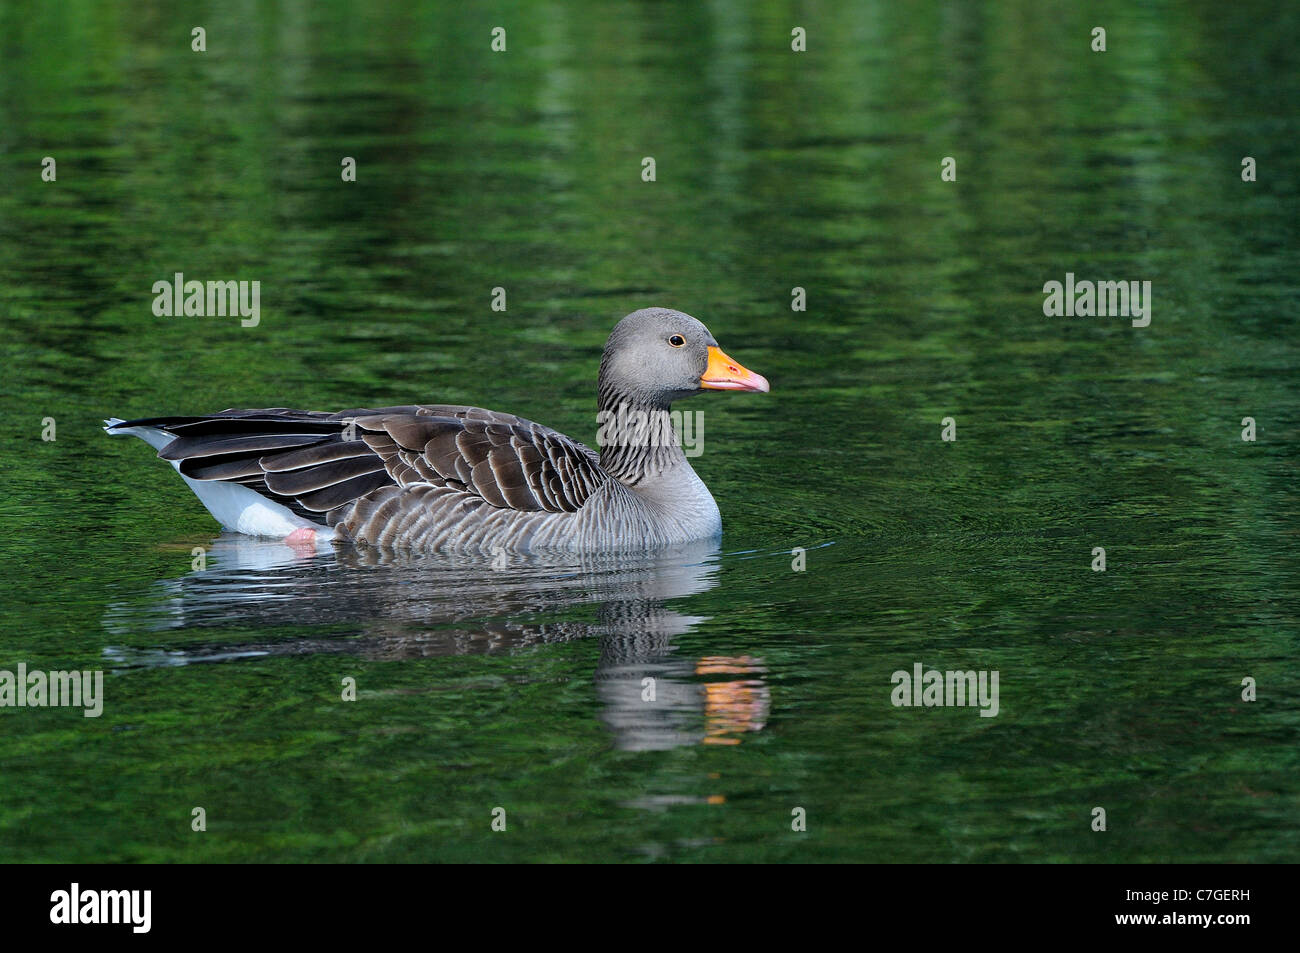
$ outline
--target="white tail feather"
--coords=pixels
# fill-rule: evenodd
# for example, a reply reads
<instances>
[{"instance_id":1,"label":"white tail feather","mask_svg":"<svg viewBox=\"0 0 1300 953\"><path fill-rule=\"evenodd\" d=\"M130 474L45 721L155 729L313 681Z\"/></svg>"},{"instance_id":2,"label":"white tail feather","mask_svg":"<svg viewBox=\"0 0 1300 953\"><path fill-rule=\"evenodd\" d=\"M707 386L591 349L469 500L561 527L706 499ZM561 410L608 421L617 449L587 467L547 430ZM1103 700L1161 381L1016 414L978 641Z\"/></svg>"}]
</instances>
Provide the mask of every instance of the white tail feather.
<instances>
[{"instance_id":1,"label":"white tail feather","mask_svg":"<svg viewBox=\"0 0 1300 953\"><path fill-rule=\"evenodd\" d=\"M300 528L309 528L317 531L317 543L327 542L336 535L333 529L300 516L281 504L262 496L252 489L237 483L194 480L179 473L179 461L169 461L207 510L225 529L251 536L283 538ZM124 421L118 418L107 418L103 429L112 436L133 435L160 451L177 438L173 435L158 428L143 426L119 428Z\"/></svg>"}]
</instances>

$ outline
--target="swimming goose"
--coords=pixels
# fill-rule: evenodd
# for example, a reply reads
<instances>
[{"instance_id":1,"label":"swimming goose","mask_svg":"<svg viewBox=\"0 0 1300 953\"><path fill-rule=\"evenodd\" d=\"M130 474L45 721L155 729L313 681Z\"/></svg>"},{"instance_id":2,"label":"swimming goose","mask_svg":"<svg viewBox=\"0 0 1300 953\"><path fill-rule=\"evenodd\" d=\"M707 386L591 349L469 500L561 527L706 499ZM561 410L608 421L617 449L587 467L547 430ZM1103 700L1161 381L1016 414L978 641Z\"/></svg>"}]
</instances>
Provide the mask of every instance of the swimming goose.
<instances>
[{"instance_id":1,"label":"swimming goose","mask_svg":"<svg viewBox=\"0 0 1300 953\"><path fill-rule=\"evenodd\" d=\"M767 392L769 382L724 354L701 321L678 311L653 307L628 314L613 329L603 351L597 385L598 452L554 430L516 416L468 406L420 405L324 412L285 409L229 410L214 414L105 421L107 433L137 435L173 465L208 510L225 528L248 535L280 538L296 548L324 546L334 540L415 550L478 551L553 549L588 551L642 550L719 536L722 524L716 502L689 463L673 429L669 409L672 402L705 389Z\"/></svg>"}]
</instances>

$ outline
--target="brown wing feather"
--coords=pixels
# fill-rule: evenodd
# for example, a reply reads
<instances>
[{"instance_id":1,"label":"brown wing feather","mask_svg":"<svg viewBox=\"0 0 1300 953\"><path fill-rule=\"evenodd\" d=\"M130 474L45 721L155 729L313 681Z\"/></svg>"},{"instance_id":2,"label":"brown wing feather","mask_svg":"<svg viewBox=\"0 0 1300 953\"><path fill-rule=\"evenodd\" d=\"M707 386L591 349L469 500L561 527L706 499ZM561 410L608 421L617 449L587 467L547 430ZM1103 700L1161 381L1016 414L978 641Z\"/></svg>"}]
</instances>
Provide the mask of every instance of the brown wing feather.
<instances>
[{"instance_id":1,"label":"brown wing feather","mask_svg":"<svg viewBox=\"0 0 1300 953\"><path fill-rule=\"evenodd\" d=\"M415 413L381 414L356 417L356 426L363 431L363 439L384 458L385 467L397 483L426 482L463 488L493 506L524 511L576 512L596 489L610 478L600 467L597 455L581 444L553 430L512 415L500 414L478 408L453 408L444 406L421 408Z\"/></svg>"},{"instance_id":2,"label":"brown wing feather","mask_svg":"<svg viewBox=\"0 0 1300 953\"><path fill-rule=\"evenodd\" d=\"M466 504L529 511L572 512L580 508L595 489L611 478L600 467L595 452L555 431L513 415L460 405L405 405L327 413L276 408L226 411L204 416L152 418L128 421L118 426L150 426L169 432L176 438L159 452L159 457L177 462L181 472L192 479L241 483L305 516L335 524L346 517L358 501L373 500L376 506L395 507L398 496L376 491L416 484L442 485L463 493Z\"/></svg>"}]
</instances>

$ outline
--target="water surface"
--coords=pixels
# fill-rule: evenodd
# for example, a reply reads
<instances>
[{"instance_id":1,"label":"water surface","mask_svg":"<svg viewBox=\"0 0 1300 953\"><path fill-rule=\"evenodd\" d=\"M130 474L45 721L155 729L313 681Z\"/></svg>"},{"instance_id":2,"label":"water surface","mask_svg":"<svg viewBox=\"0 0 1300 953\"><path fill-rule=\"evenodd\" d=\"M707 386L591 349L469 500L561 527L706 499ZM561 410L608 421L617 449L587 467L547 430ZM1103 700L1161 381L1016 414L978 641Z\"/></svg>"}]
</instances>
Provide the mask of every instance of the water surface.
<instances>
[{"instance_id":1,"label":"water surface","mask_svg":"<svg viewBox=\"0 0 1300 953\"><path fill-rule=\"evenodd\" d=\"M1292 861L1300 857L1297 645L1297 117L1296 11L1251 3L1007 4L528 3L481 12L457 4L287 3L202 11L209 52L191 53L187 6L0 5L0 314L3 318L0 668L105 669L106 709L98 720L67 709L0 709L0 860ZM518 557L503 569L451 557L343 553L302 560L284 546L223 536L181 482L143 443L103 436L100 418L284 405L321 409L416 402L474 403L541 421L591 443L599 347L619 316L649 304L677 307L705 320L726 351L772 381L771 395L704 394L681 407L704 411L704 453L694 461L724 513L724 540L638 559ZM193 278L261 281L261 322L153 316L151 285L180 271ZM893 707L890 674L923 666L1000 672L1000 712ZM1042 286L1065 277L1153 281L1153 322L1044 316ZM808 53L789 51L791 26L809 30ZM488 50L497 22L508 26L507 53ZM1087 48L1096 24L1108 27L1107 53ZM341 157L357 158L357 182L340 181ZM57 182L39 180L43 156L57 157ZM957 158L957 181L940 181L941 157ZM1258 181L1241 181L1241 157L1257 160ZM193 807L206 808L207 832L190 831ZM656 158L657 182L641 181L642 157ZM806 289L807 311L791 312L791 288ZM508 831L490 830L493 808L506 808ZM1107 833L1089 828L1096 806L1107 809Z\"/></svg>"}]
</instances>

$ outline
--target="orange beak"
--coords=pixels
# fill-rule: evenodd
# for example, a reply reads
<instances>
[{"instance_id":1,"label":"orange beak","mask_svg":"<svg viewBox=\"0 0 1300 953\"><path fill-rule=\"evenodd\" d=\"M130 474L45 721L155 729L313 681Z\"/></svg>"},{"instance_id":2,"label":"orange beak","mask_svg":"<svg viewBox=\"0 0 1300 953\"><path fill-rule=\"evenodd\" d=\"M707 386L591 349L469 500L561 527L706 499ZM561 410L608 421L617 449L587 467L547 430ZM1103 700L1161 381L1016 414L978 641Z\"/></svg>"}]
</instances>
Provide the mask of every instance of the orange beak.
<instances>
[{"instance_id":1,"label":"orange beak","mask_svg":"<svg viewBox=\"0 0 1300 953\"><path fill-rule=\"evenodd\" d=\"M768 392L770 388L769 382L762 376L747 369L729 357L716 346L708 346L709 361L706 370L700 380L700 386L705 389L734 390L757 392Z\"/></svg>"}]
</instances>

